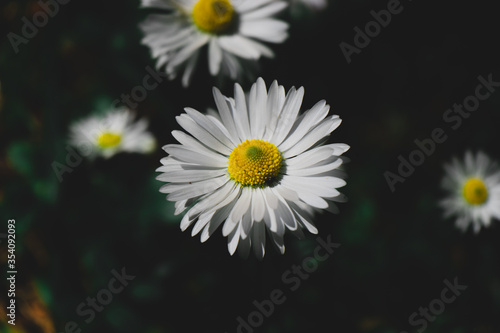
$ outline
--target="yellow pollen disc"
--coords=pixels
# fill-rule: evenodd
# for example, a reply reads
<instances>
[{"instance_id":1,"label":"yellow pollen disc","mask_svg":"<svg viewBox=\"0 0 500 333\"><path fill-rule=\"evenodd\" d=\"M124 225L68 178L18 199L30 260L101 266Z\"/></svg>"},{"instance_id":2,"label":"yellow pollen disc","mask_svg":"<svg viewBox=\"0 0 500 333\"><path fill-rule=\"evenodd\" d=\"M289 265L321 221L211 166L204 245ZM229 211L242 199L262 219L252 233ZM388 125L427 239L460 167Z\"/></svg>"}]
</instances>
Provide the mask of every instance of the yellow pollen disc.
<instances>
[{"instance_id":1,"label":"yellow pollen disc","mask_svg":"<svg viewBox=\"0 0 500 333\"><path fill-rule=\"evenodd\" d=\"M488 196L488 191L483 181L477 178L471 178L466 181L463 187L463 195L465 200L470 204L474 205L478 205L482 204L487 200Z\"/></svg>"},{"instance_id":2,"label":"yellow pollen disc","mask_svg":"<svg viewBox=\"0 0 500 333\"><path fill-rule=\"evenodd\" d=\"M213 34L218 34L226 32L231 26L234 16L234 10L229 0L199 0L193 8L192 17L195 24L200 30Z\"/></svg>"},{"instance_id":3,"label":"yellow pollen disc","mask_svg":"<svg viewBox=\"0 0 500 333\"><path fill-rule=\"evenodd\" d=\"M104 132L99 136L97 141L99 146L102 148L110 148L118 145L121 141L121 135L107 132Z\"/></svg>"},{"instance_id":4,"label":"yellow pollen disc","mask_svg":"<svg viewBox=\"0 0 500 333\"><path fill-rule=\"evenodd\" d=\"M282 167L282 157L277 147L273 144L263 140L251 139L253 140L247 140L236 147L230 154L228 162L228 172L231 178L243 186L260 187L264 187L272 183L278 175Z\"/></svg>"}]
</instances>

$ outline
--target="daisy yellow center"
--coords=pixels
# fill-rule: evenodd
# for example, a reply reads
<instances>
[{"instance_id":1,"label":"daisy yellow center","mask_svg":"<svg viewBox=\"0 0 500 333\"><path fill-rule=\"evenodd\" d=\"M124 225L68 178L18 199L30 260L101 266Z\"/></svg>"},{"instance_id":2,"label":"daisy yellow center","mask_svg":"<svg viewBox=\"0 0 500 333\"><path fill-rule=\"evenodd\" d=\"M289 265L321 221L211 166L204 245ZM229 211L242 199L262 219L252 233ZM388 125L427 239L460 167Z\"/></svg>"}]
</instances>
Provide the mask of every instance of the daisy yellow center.
<instances>
[{"instance_id":1,"label":"daisy yellow center","mask_svg":"<svg viewBox=\"0 0 500 333\"><path fill-rule=\"evenodd\" d=\"M482 180L477 178L469 178L465 183L463 189L463 195L465 200L470 204L474 205L478 205L482 204L487 200L488 196L488 192L487 188Z\"/></svg>"},{"instance_id":2,"label":"daisy yellow center","mask_svg":"<svg viewBox=\"0 0 500 333\"><path fill-rule=\"evenodd\" d=\"M200 30L214 34L218 34L226 32L231 26L234 16L234 10L230 0L199 0L193 8L192 17L195 24Z\"/></svg>"},{"instance_id":3,"label":"daisy yellow center","mask_svg":"<svg viewBox=\"0 0 500 333\"><path fill-rule=\"evenodd\" d=\"M108 132L104 132L99 136L97 141L99 146L102 148L109 148L117 146L121 141L121 135L113 133Z\"/></svg>"},{"instance_id":4,"label":"daisy yellow center","mask_svg":"<svg viewBox=\"0 0 500 333\"><path fill-rule=\"evenodd\" d=\"M281 169L283 159L277 147L273 144L263 140L251 139L253 140L247 140L236 147L230 154L228 162L228 171L230 178L244 186L259 187L263 187L273 182L278 175Z\"/></svg>"}]
</instances>

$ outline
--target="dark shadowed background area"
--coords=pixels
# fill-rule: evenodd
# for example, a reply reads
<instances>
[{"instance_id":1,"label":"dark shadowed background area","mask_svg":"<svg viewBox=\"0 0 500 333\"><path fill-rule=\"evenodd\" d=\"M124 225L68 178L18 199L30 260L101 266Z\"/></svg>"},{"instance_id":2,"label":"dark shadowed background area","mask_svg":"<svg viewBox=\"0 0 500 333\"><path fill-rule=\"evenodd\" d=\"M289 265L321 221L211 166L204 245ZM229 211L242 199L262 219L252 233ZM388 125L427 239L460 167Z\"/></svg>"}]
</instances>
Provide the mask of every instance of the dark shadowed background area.
<instances>
[{"instance_id":1,"label":"dark shadowed background area","mask_svg":"<svg viewBox=\"0 0 500 333\"><path fill-rule=\"evenodd\" d=\"M442 166L454 156L462 157L466 150L482 150L500 162L500 86L465 120L445 121L445 111L475 93L480 76L500 83L499 19L494 2L403 0L389 23L346 60L339 43L355 44L355 27L362 29L374 19L370 12L386 9L390 1L334 0L324 12L286 11L281 16L290 23L290 38L274 48L276 59L263 59L260 74L268 86L275 79L288 90L292 86L305 86L304 111L323 98L344 121L329 141L350 144L347 185L343 190L350 200L340 206L340 214L323 213L315 220L320 235L307 234L303 241L288 235L284 256L273 249L269 241L264 261L230 256L220 230L204 244L179 229L180 216L173 216L173 205L160 193L155 171L165 154L160 147L175 141L169 132L180 128L174 119L187 105L202 111L215 106L210 91L215 84L227 95L232 97L232 83L220 84L209 76L204 57L189 88L182 88L179 80L163 82L135 107L138 116L147 118L159 146L152 155L120 154L108 160L82 161L59 181L52 167L54 160L65 165L68 129L73 121L105 109L123 94L129 94L156 64L141 41L138 25L145 17L138 0L114 1L72 0L60 6L58 13L15 50L8 38L10 32L22 37L23 18L30 20L42 9L37 1L3 0L0 5L0 256L2 281L0 291L0 332L12 333L99 332L142 333L214 332L259 332L268 333L325 332L394 333L407 332L492 333L500 331L500 221L476 234L456 230L453 219L444 219L437 203L444 197L439 183L444 174ZM383 173L398 173L399 155L406 159L418 148L414 141L428 139L437 127L446 138L403 182L396 182L392 192ZM8 325L7 226L9 218L16 220L16 326ZM317 237L341 244L323 261L309 260L318 245ZM107 304L93 308L89 303L97 296ZM304 265L312 272L298 274L293 267ZM268 306L278 293L279 304ZM455 292L444 290L455 283ZM241 82L246 90L251 82Z\"/></svg>"}]
</instances>

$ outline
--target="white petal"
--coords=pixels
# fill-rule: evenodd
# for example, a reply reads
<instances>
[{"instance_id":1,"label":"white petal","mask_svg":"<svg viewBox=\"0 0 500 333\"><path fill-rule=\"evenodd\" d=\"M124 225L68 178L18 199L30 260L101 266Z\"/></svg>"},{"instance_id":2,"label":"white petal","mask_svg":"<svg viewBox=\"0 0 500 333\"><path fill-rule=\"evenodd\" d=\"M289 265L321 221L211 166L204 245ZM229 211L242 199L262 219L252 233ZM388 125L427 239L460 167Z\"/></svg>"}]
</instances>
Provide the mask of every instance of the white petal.
<instances>
[{"instance_id":1,"label":"white petal","mask_svg":"<svg viewBox=\"0 0 500 333\"><path fill-rule=\"evenodd\" d=\"M254 222L254 220L251 215L252 214L244 214L242 218L241 224L242 226L241 233L241 237L242 239L246 239L250 232Z\"/></svg>"},{"instance_id":2,"label":"white petal","mask_svg":"<svg viewBox=\"0 0 500 333\"><path fill-rule=\"evenodd\" d=\"M288 158L295 156L303 152L330 134L336 127L340 125L341 120L335 116L331 116L325 120L308 133L294 146L287 150L282 150L283 154L283 157Z\"/></svg>"},{"instance_id":3,"label":"white petal","mask_svg":"<svg viewBox=\"0 0 500 333\"><path fill-rule=\"evenodd\" d=\"M175 208L174 215L178 215L184 211L189 205L188 202L190 201L186 199L187 200L183 200L175 202L174 206Z\"/></svg>"},{"instance_id":4,"label":"white petal","mask_svg":"<svg viewBox=\"0 0 500 333\"><path fill-rule=\"evenodd\" d=\"M281 110L282 110L285 99L285 95L283 90L279 89L284 87L278 85L276 79L271 85L268 93L267 106L266 127L266 131L263 140L269 141L272 137L275 131L279 115Z\"/></svg>"},{"instance_id":5,"label":"white petal","mask_svg":"<svg viewBox=\"0 0 500 333\"><path fill-rule=\"evenodd\" d=\"M265 225L263 222L259 222L254 224L252 237L252 243L255 255L258 259L262 259L264 257L265 253L265 245L266 241L265 236Z\"/></svg>"},{"instance_id":6,"label":"white petal","mask_svg":"<svg viewBox=\"0 0 500 333\"><path fill-rule=\"evenodd\" d=\"M224 206L228 204L239 196L241 187L236 185L232 182L228 182L223 186L212 193L208 196L206 196L196 203L189 211L192 214L199 214L208 210L215 210Z\"/></svg>"},{"instance_id":7,"label":"white petal","mask_svg":"<svg viewBox=\"0 0 500 333\"><path fill-rule=\"evenodd\" d=\"M214 191L224 185L228 181L228 177L225 175L220 177L190 184L184 184L180 185L179 184L180 188L176 189L174 184L167 184L161 187L159 192L166 193L171 193L167 196L167 200L174 201L183 200L202 195Z\"/></svg>"},{"instance_id":8,"label":"white petal","mask_svg":"<svg viewBox=\"0 0 500 333\"><path fill-rule=\"evenodd\" d=\"M209 37L205 35L199 35L197 39L183 48L173 56L170 62L168 63L167 68L172 68L186 61L189 57L193 56L195 52L209 41Z\"/></svg>"},{"instance_id":9,"label":"white petal","mask_svg":"<svg viewBox=\"0 0 500 333\"><path fill-rule=\"evenodd\" d=\"M322 120L325 118L329 111L329 105L325 105L325 101L320 101L308 111L307 111L297 127L293 132L280 146L283 151L289 149L298 142L313 128Z\"/></svg>"},{"instance_id":10,"label":"white petal","mask_svg":"<svg viewBox=\"0 0 500 333\"><path fill-rule=\"evenodd\" d=\"M234 3L234 5L238 11L238 12L243 13L250 11L265 5L269 3L275 2L277 0L254 0L250 1L246 0L247 1L239 1Z\"/></svg>"},{"instance_id":11,"label":"white petal","mask_svg":"<svg viewBox=\"0 0 500 333\"><path fill-rule=\"evenodd\" d=\"M278 204L278 208L276 211L276 215L279 221L278 224L278 230L275 232L279 235L283 235L284 233L284 228L279 227L282 226L286 226L291 230L295 230L297 227L297 223L295 219L295 217L289 206L283 198L279 198Z\"/></svg>"},{"instance_id":12,"label":"white petal","mask_svg":"<svg viewBox=\"0 0 500 333\"><path fill-rule=\"evenodd\" d=\"M323 146L319 146L304 152L299 155L293 157L286 160L287 168L294 169L301 169L310 167L322 162L330 158L334 155L335 149L332 145L325 145Z\"/></svg>"},{"instance_id":13,"label":"white petal","mask_svg":"<svg viewBox=\"0 0 500 333\"><path fill-rule=\"evenodd\" d=\"M263 56L270 58L274 58L274 52L267 46L260 42L251 39L247 39L246 42L248 46L253 48L259 55L259 59L262 55Z\"/></svg>"},{"instance_id":14,"label":"white petal","mask_svg":"<svg viewBox=\"0 0 500 333\"><path fill-rule=\"evenodd\" d=\"M258 78L257 82L253 84L250 90L249 97L248 110L250 117L250 126L252 138L260 138L263 136L265 128L265 122L267 118L267 111L266 107L267 103L267 93L265 84L263 78Z\"/></svg>"},{"instance_id":15,"label":"white petal","mask_svg":"<svg viewBox=\"0 0 500 333\"><path fill-rule=\"evenodd\" d=\"M233 110L233 115L237 129L241 139L245 138L249 138L251 134L250 129L248 114L245 96L243 90L240 85L236 83L234 86L235 104Z\"/></svg>"},{"instance_id":16,"label":"white petal","mask_svg":"<svg viewBox=\"0 0 500 333\"><path fill-rule=\"evenodd\" d=\"M277 247L278 251L282 254L286 253L285 252L284 237L273 233L271 233L271 237L275 246Z\"/></svg>"},{"instance_id":17,"label":"white petal","mask_svg":"<svg viewBox=\"0 0 500 333\"><path fill-rule=\"evenodd\" d=\"M189 210L188 213L185 214L181 221L180 225L180 229L183 231L185 231L195 220L198 215L193 215L193 216L189 214Z\"/></svg>"},{"instance_id":18,"label":"white petal","mask_svg":"<svg viewBox=\"0 0 500 333\"><path fill-rule=\"evenodd\" d=\"M265 213L266 208L265 199L263 193L261 189L257 188L252 191L251 212L252 219L254 222L258 222L262 221L263 218Z\"/></svg>"},{"instance_id":19,"label":"white petal","mask_svg":"<svg viewBox=\"0 0 500 333\"><path fill-rule=\"evenodd\" d=\"M328 208L328 204L324 199L319 196L309 192L300 192L299 194L299 198L309 205L319 209L324 209Z\"/></svg>"},{"instance_id":20,"label":"white petal","mask_svg":"<svg viewBox=\"0 0 500 333\"><path fill-rule=\"evenodd\" d=\"M171 144L163 147L166 152L177 159L184 162L198 164L204 166L212 167L223 168L227 167L227 158L221 155L212 154L206 150L202 151L196 150L184 145Z\"/></svg>"},{"instance_id":21,"label":"white petal","mask_svg":"<svg viewBox=\"0 0 500 333\"><path fill-rule=\"evenodd\" d=\"M233 207L236 202L235 197L231 197L228 201L224 200L222 204L229 203L217 210L209 224L205 227L204 232L201 236L201 242L203 242L210 237L213 233L227 218ZM236 191L233 191L232 194L236 193ZM205 231L206 228L206 233Z\"/></svg>"},{"instance_id":22,"label":"white petal","mask_svg":"<svg viewBox=\"0 0 500 333\"><path fill-rule=\"evenodd\" d=\"M205 129L197 123L190 117L185 114L180 115L182 116L177 116L176 119L180 126L184 129L199 141L216 151L229 156L232 150L218 140L210 133Z\"/></svg>"},{"instance_id":23,"label":"white petal","mask_svg":"<svg viewBox=\"0 0 500 333\"><path fill-rule=\"evenodd\" d=\"M191 234L192 237L198 234L210 221L215 212L207 212L209 213L204 213L199 216L198 220L194 226Z\"/></svg>"},{"instance_id":24,"label":"white petal","mask_svg":"<svg viewBox=\"0 0 500 333\"><path fill-rule=\"evenodd\" d=\"M251 246L251 237L247 237L245 238L241 238L238 245L238 251L241 257L243 258L247 258L249 254Z\"/></svg>"},{"instance_id":25,"label":"white petal","mask_svg":"<svg viewBox=\"0 0 500 333\"><path fill-rule=\"evenodd\" d=\"M240 237L241 225L238 225L238 227L232 231L230 235L228 237L228 250L231 256L232 255L233 255L237 248Z\"/></svg>"},{"instance_id":26,"label":"white petal","mask_svg":"<svg viewBox=\"0 0 500 333\"><path fill-rule=\"evenodd\" d=\"M312 222L311 222L303 216L304 212L297 206L294 207L293 203L292 205L292 209L297 217L298 217L300 222L304 225L309 232L313 234L317 234L318 232L318 230Z\"/></svg>"},{"instance_id":27,"label":"white petal","mask_svg":"<svg viewBox=\"0 0 500 333\"><path fill-rule=\"evenodd\" d=\"M182 79L182 83L183 87L188 87L190 83L191 78L196 66L199 55L200 52L195 52L191 58L188 61L186 65Z\"/></svg>"},{"instance_id":28,"label":"white petal","mask_svg":"<svg viewBox=\"0 0 500 333\"><path fill-rule=\"evenodd\" d=\"M239 58L231 53L227 52L223 52L222 69L224 74L228 75L231 79L236 80L243 71Z\"/></svg>"},{"instance_id":29,"label":"white petal","mask_svg":"<svg viewBox=\"0 0 500 333\"><path fill-rule=\"evenodd\" d=\"M259 59L260 53L256 49L252 47L252 43L248 43L249 39L241 35L233 35L229 36L222 36L218 38L218 42L220 46L226 51L243 58L248 59Z\"/></svg>"},{"instance_id":30,"label":"white petal","mask_svg":"<svg viewBox=\"0 0 500 333\"><path fill-rule=\"evenodd\" d=\"M264 198L265 201L270 209L274 210L277 209L278 202L278 198L277 197L270 188L263 188L262 191Z\"/></svg>"},{"instance_id":31,"label":"white petal","mask_svg":"<svg viewBox=\"0 0 500 333\"><path fill-rule=\"evenodd\" d=\"M276 129L277 129L272 138L271 141L273 143L279 148L279 146L286 137L287 136L295 121L301 105L304 93L304 89L302 87L297 90L292 87L287 94L281 114L280 114Z\"/></svg>"},{"instance_id":32,"label":"white petal","mask_svg":"<svg viewBox=\"0 0 500 333\"><path fill-rule=\"evenodd\" d=\"M222 59L222 51L218 45L217 43L217 39L214 38L210 40L208 48L208 52L209 70L211 75L215 76L219 72Z\"/></svg>"},{"instance_id":33,"label":"white petal","mask_svg":"<svg viewBox=\"0 0 500 333\"><path fill-rule=\"evenodd\" d=\"M204 115L198 111L194 109L188 107L184 109L188 115L198 124L205 129L210 133L218 140L227 147L234 148L234 144L226 134L222 131L209 119Z\"/></svg>"},{"instance_id":34,"label":"white petal","mask_svg":"<svg viewBox=\"0 0 500 333\"><path fill-rule=\"evenodd\" d=\"M214 170L194 169L189 170L184 170L174 171L162 174L156 177L156 179L161 181L168 182L173 182L177 183L184 182L193 182L205 180L218 177L223 175L227 172L224 169Z\"/></svg>"},{"instance_id":35,"label":"white petal","mask_svg":"<svg viewBox=\"0 0 500 333\"><path fill-rule=\"evenodd\" d=\"M203 143L194 138L186 133L182 131L174 130L171 135L181 144L192 149L204 154L210 154L214 158L218 158L221 156L227 160L227 156L222 155L214 150L208 147Z\"/></svg>"},{"instance_id":36,"label":"white petal","mask_svg":"<svg viewBox=\"0 0 500 333\"><path fill-rule=\"evenodd\" d=\"M336 160L332 162L324 165L321 165L307 168L297 169L290 169L292 168L287 169L287 174L291 176L312 176L324 173L333 170L337 168L342 164L342 160L338 157L334 157L335 159Z\"/></svg>"},{"instance_id":37,"label":"white petal","mask_svg":"<svg viewBox=\"0 0 500 333\"><path fill-rule=\"evenodd\" d=\"M251 194L249 188L242 188L241 194L231 212L228 218L224 224L222 232L224 236L227 236L234 228L239 222L244 214L247 214L248 210L250 206L251 198Z\"/></svg>"},{"instance_id":38,"label":"white petal","mask_svg":"<svg viewBox=\"0 0 500 333\"><path fill-rule=\"evenodd\" d=\"M222 122L229 133L232 141L233 145L237 145L239 136L236 129L234 120L230 109L230 105L227 100L218 89L214 87L213 90L214 99L217 107L219 111Z\"/></svg>"},{"instance_id":39,"label":"white petal","mask_svg":"<svg viewBox=\"0 0 500 333\"><path fill-rule=\"evenodd\" d=\"M241 220L242 216L248 212L250 206L252 193L251 195L251 189L247 188L243 188L236 204L229 216L229 220L230 219L234 221L238 221Z\"/></svg>"},{"instance_id":40,"label":"white petal","mask_svg":"<svg viewBox=\"0 0 500 333\"><path fill-rule=\"evenodd\" d=\"M251 20L260 19L273 16L275 14L281 11L287 7L287 3L282 1L276 1L264 6L263 6L253 11L245 13L241 18L243 20Z\"/></svg>"},{"instance_id":41,"label":"white petal","mask_svg":"<svg viewBox=\"0 0 500 333\"><path fill-rule=\"evenodd\" d=\"M282 197L288 201L293 201L291 202L299 201L299 198L297 192L289 188L281 185L271 189L277 198L278 197Z\"/></svg>"},{"instance_id":42,"label":"white petal","mask_svg":"<svg viewBox=\"0 0 500 333\"><path fill-rule=\"evenodd\" d=\"M342 155L344 153L350 149L350 146L346 144L338 143L334 144L330 144L329 146L333 148L334 150L332 154L338 156Z\"/></svg>"},{"instance_id":43,"label":"white petal","mask_svg":"<svg viewBox=\"0 0 500 333\"><path fill-rule=\"evenodd\" d=\"M339 178L333 177L304 177L288 176L284 176L282 180L282 185L290 188L298 193L300 198L301 192L306 192L313 193L319 196L328 198L329 197L336 197L340 193L335 189L345 185L346 184L345 180Z\"/></svg>"}]
</instances>

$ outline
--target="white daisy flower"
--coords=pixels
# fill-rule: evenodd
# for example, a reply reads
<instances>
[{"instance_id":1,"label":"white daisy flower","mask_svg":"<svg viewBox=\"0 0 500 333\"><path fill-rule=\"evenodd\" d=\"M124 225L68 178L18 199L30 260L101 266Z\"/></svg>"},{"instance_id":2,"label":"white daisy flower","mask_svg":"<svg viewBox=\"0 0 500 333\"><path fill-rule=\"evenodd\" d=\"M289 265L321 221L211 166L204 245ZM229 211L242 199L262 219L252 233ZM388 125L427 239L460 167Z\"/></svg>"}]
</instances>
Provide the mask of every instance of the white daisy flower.
<instances>
[{"instance_id":1,"label":"white daisy flower","mask_svg":"<svg viewBox=\"0 0 500 333\"><path fill-rule=\"evenodd\" d=\"M79 121L73 124L70 129L70 143L79 149L82 154L92 159L99 155L108 158L120 152L139 153L150 153L156 148L156 141L152 134L147 131L148 122L144 119L134 121L134 114L129 110L125 108L111 109L108 113L102 116L93 116Z\"/></svg>"},{"instance_id":2,"label":"white daisy flower","mask_svg":"<svg viewBox=\"0 0 500 333\"><path fill-rule=\"evenodd\" d=\"M446 217L453 215L457 216L456 226L464 231L471 225L475 233L478 233L482 226L487 227L491 224L492 218L500 219L500 170L497 165L490 160L488 156L481 152L478 152L475 157L471 152L467 152L463 163L456 159L450 164L445 165L445 169L447 174L442 183L444 189L450 192L450 196L446 199L442 200L440 204L444 208Z\"/></svg>"},{"instance_id":3,"label":"white daisy flower","mask_svg":"<svg viewBox=\"0 0 500 333\"><path fill-rule=\"evenodd\" d=\"M265 254L266 230L281 253L285 251L284 240L285 229L302 238L303 227L315 235L318 231L312 221L313 214L320 210L338 211L333 201L345 202L345 196L338 192L337 188L344 186L343 172L338 169L343 160L338 157L350 148L345 144L333 144L321 145L342 122L338 115L327 116L330 107L323 100L317 103L309 110L299 115L305 89L292 87L286 95L284 88L274 81L267 92L264 80L260 78L252 86L247 97L238 83L234 87L234 98L224 97L218 89L212 89L218 111L217 115L205 115L191 108L185 108L186 113L176 117L177 122L189 135L182 131L173 130L172 135L181 144L170 144L162 147L169 155L161 160L162 166L156 170L163 173L156 179L169 183L161 187L160 192L168 193L167 200L175 201L176 215L187 209L180 225L182 231L193 225L192 236L201 233L201 242L205 242L221 224L222 234L228 237L228 250L232 256L238 247L244 257L252 246L256 256L261 259Z\"/></svg>"},{"instance_id":4,"label":"white daisy flower","mask_svg":"<svg viewBox=\"0 0 500 333\"><path fill-rule=\"evenodd\" d=\"M167 13L151 14L141 23L140 27L145 35L141 42L149 47L153 58L157 58L157 68L165 67L165 71L171 79L175 78L178 72L184 70L182 81L184 86L188 86L200 52L203 46L208 45L208 62L210 74L214 76L220 73L235 79L248 70L248 65L254 65L261 56L274 57L273 51L261 42L282 43L287 37L288 24L271 17L288 6L285 1L269 0L141 0L142 7L167 10Z\"/></svg>"}]
</instances>

